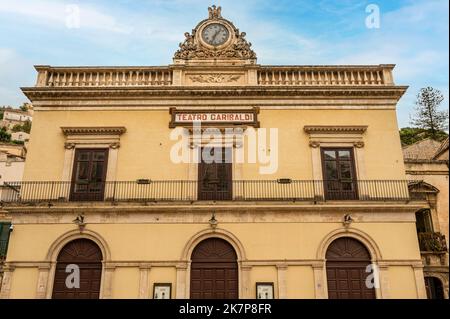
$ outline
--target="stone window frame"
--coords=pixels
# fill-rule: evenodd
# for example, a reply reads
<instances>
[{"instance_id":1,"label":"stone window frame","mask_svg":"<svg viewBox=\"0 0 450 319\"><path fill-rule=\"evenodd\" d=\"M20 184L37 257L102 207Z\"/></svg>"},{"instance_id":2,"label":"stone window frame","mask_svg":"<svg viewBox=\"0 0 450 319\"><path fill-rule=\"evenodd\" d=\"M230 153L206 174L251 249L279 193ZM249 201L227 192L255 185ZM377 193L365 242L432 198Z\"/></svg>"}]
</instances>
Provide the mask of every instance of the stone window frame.
<instances>
[{"instance_id":1,"label":"stone window frame","mask_svg":"<svg viewBox=\"0 0 450 319\"><path fill-rule=\"evenodd\" d=\"M246 131L248 126L233 126L225 127L218 128L225 137L217 143L211 143L211 141L201 138L204 131L212 127L203 127L200 131L192 128L185 128L188 135L184 137L189 139L190 154L190 158L195 160L191 160L188 166L188 180L199 182L198 178L199 166L198 160L199 160L200 151L203 147L208 146L225 148L229 148L233 149L233 157L237 156L237 152L243 148ZM244 164L233 159L232 168L232 181L242 180L243 176L243 168ZM236 134L228 135L224 134L227 128L233 129L237 128L241 130L241 134ZM233 193L233 199L235 196Z\"/></svg>"},{"instance_id":2,"label":"stone window frame","mask_svg":"<svg viewBox=\"0 0 450 319\"><path fill-rule=\"evenodd\" d=\"M106 181L116 181L117 171L118 153L120 146L120 139L123 134L126 133L126 127L61 127L62 132L65 137L65 141L64 146L65 150L62 177L62 181L69 182L72 180L74 160L75 160L75 153L77 149L97 149L109 149L107 169Z\"/></svg>"},{"instance_id":3,"label":"stone window frame","mask_svg":"<svg viewBox=\"0 0 450 319\"><path fill-rule=\"evenodd\" d=\"M323 176L321 152L321 148L353 148L354 152L354 160L357 180L366 180L365 155L364 149L365 147L364 134L367 132L368 126L305 126L304 131L309 137L309 144L311 148L312 164L312 173L313 179L319 181L323 180Z\"/></svg>"}]
</instances>

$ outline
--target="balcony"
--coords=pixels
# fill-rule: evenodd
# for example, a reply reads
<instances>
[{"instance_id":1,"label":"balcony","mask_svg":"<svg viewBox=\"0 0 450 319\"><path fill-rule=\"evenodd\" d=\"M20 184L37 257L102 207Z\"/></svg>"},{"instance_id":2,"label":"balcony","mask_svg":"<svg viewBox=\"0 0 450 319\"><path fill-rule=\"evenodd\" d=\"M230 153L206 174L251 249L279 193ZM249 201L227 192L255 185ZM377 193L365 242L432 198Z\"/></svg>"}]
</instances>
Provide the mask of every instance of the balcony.
<instances>
[{"instance_id":1,"label":"balcony","mask_svg":"<svg viewBox=\"0 0 450 319\"><path fill-rule=\"evenodd\" d=\"M279 179L275 180L243 181L223 182L214 184L214 191L204 198L201 193L205 185L195 181L155 181L149 180L127 181L82 183L66 182L9 182L1 186L1 203L18 203L67 202L184 202L207 201L279 201L302 202L351 201L364 201L385 202L389 201L408 202L410 198L408 186L411 182L404 180L345 181L347 182Z\"/></svg>"},{"instance_id":2,"label":"balcony","mask_svg":"<svg viewBox=\"0 0 450 319\"><path fill-rule=\"evenodd\" d=\"M443 253L448 251L445 236L440 233L432 232L428 232L424 233L418 233L418 236L420 249L423 253L424 252Z\"/></svg>"}]
</instances>

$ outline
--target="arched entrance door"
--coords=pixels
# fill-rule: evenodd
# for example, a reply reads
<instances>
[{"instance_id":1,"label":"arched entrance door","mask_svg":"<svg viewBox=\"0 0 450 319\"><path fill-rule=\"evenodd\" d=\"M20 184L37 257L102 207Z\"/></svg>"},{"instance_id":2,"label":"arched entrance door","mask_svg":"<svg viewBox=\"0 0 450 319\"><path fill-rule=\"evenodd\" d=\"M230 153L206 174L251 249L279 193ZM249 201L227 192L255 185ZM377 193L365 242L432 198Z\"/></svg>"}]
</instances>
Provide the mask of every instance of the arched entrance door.
<instances>
[{"instance_id":1,"label":"arched entrance door","mask_svg":"<svg viewBox=\"0 0 450 319\"><path fill-rule=\"evenodd\" d=\"M98 299L100 294L100 289L102 270L102 253L97 244L90 240L86 239L77 239L66 244L60 252L58 256L54 281L52 299ZM80 273L79 288L67 287L66 282L67 277L75 272L72 270L66 273L67 265L75 265L79 267Z\"/></svg>"},{"instance_id":2,"label":"arched entrance door","mask_svg":"<svg viewBox=\"0 0 450 319\"><path fill-rule=\"evenodd\" d=\"M191 299L238 299L238 273L237 256L233 247L227 241L217 238L211 238L201 242L193 251L192 256L190 287L190 295Z\"/></svg>"},{"instance_id":3,"label":"arched entrance door","mask_svg":"<svg viewBox=\"0 0 450 319\"><path fill-rule=\"evenodd\" d=\"M327 273L328 293L329 299L376 299L375 289L367 287L366 280L371 273L366 272L367 266L371 264L371 260L370 253L364 245L356 239L346 237L335 240L329 247L326 254L327 263L326 265Z\"/></svg>"}]
</instances>

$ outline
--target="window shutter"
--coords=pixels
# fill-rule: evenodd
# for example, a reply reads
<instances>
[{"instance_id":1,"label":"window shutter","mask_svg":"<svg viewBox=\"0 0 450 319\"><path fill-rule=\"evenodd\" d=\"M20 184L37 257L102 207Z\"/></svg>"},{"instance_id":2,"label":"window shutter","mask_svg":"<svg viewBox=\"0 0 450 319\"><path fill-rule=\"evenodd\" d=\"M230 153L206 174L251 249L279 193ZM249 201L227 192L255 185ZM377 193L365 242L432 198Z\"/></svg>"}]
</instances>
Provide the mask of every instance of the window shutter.
<instances>
[{"instance_id":1,"label":"window shutter","mask_svg":"<svg viewBox=\"0 0 450 319\"><path fill-rule=\"evenodd\" d=\"M11 223L2 222L1 224L0 222L0 259L2 259L6 258L7 251L9 238L10 234L10 229Z\"/></svg>"}]
</instances>

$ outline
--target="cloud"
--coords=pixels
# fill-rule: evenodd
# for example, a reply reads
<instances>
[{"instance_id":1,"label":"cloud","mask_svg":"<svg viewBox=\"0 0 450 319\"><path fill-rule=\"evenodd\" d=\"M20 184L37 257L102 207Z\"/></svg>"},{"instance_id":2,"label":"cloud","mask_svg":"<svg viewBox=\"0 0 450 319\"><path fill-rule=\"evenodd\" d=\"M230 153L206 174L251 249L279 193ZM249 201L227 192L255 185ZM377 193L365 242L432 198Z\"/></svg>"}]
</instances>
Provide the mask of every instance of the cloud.
<instances>
[{"instance_id":1,"label":"cloud","mask_svg":"<svg viewBox=\"0 0 450 319\"><path fill-rule=\"evenodd\" d=\"M35 73L33 72L32 64L29 60L18 55L15 51L10 49L0 48L0 105L20 106L25 101L27 101L26 97L20 92L17 83L20 83L25 86L27 85L32 86L34 83L35 77Z\"/></svg>"},{"instance_id":2,"label":"cloud","mask_svg":"<svg viewBox=\"0 0 450 319\"><path fill-rule=\"evenodd\" d=\"M0 0L0 13L4 13L10 15L18 15L30 19L34 22L51 27L66 28L73 25L73 20L78 20L80 28L85 28L110 31L112 32L127 33L131 32L130 28L119 24L113 16L109 15L90 5L84 4L76 4L65 1L39 0L14 0L16 1Z\"/></svg>"}]
</instances>

